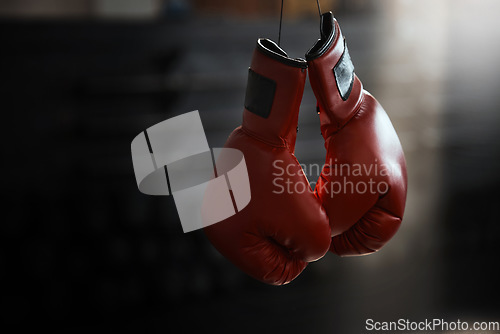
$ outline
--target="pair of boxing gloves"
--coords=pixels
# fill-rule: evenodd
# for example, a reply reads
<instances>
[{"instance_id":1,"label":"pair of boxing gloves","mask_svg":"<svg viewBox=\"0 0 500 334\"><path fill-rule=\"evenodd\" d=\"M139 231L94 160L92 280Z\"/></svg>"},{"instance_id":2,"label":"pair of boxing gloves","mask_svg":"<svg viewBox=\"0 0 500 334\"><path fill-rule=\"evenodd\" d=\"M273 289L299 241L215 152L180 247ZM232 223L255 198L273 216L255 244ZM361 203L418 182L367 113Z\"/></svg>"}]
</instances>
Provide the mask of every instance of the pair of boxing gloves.
<instances>
[{"instance_id":1,"label":"pair of boxing gloves","mask_svg":"<svg viewBox=\"0 0 500 334\"><path fill-rule=\"evenodd\" d=\"M276 285L286 284L298 276L310 262L318 260L330 251L341 256L369 254L378 250L392 238L401 224L406 200L407 179L404 155L397 135L385 111L373 96L366 92L356 75L340 28L332 13L328 12L321 16L321 37L306 54L306 60L290 58L277 44L268 39L259 39L250 65L242 126L233 130L224 147L238 149L244 154L250 181L251 201L244 209L227 219L204 228L206 235L219 252L247 274L266 283ZM327 153L325 163L314 190L310 188L309 183L294 153L297 133L298 115L308 69L311 86L317 99L321 130ZM280 183L276 182L278 174Z\"/></svg>"}]
</instances>

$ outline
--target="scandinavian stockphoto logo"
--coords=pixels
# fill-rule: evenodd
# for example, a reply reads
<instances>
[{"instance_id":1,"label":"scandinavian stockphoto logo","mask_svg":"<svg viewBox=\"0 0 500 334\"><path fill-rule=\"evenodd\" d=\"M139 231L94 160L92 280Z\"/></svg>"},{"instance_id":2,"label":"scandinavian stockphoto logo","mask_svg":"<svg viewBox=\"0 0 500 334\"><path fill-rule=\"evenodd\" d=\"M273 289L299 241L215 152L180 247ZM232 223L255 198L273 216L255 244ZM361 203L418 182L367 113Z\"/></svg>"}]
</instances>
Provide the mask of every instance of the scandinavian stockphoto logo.
<instances>
[{"instance_id":1,"label":"scandinavian stockphoto logo","mask_svg":"<svg viewBox=\"0 0 500 334\"><path fill-rule=\"evenodd\" d=\"M318 164L300 164L301 168L297 170L296 164L285 164L283 160L275 160L273 163L273 193L278 194L288 193L287 194L310 192L314 189L322 191L323 196L328 195L333 196L341 194L384 194L388 191L390 187L387 179L393 176L400 177L402 168L399 164L393 164L381 163L376 159L371 163L342 163L335 159L322 165ZM305 177L302 182L295 180L293 176L298 175L321 175L320 179L327 181L318 184L319 188L316 187L316 182L309 183Z\"/></svg>"},{"instance_id":2,"label":"scandinavian stockphoto logo","mask_svg":"<svg viewBox=\"0 0 500 334\"><path fill-rule=\"evenodd\" d=\"M244 157L240 150L225 148L209 148L198 111L193 111L169 119L150 127L135 137L131 144L132 158L137 185L141 192L148 195L172 195L174 199L184 233L203 228L223 220L237 213L247 206L251 199L249 178Z\"/></svg>"}]
</instances>

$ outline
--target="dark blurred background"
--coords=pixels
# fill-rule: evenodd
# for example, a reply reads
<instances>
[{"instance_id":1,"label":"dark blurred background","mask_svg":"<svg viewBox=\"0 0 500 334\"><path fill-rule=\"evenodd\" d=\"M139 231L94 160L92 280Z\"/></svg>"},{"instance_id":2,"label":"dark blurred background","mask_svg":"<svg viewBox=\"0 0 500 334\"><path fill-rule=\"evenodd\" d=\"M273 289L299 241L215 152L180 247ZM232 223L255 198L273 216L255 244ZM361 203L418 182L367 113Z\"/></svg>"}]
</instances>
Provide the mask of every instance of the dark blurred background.
<instances>
[{"instance_id":1,"label":"dark blurred background","mask_svg":"<svg viewBox=\"0 0 500 334\"><path fill-rule=\"evenodd\" d=\"M500 321L499 264L500 223L497 212L500 201L500 26L498 1L321 0L323 11L332 10L342 26L358 76L386 109L400 137L408 162L409 190L404 222L396 237L377 254L355 258L339 258L331 254L308 267L295 281L284 287L270 287L249 278L217 253L201 231L183 234L172 197L145 196L137 190L130 154L130 142L139 132L165 119L199 109L211 147L221 147L232 129L241 123L247 71L257 37L277 39L280 1L134 0L0 0L0 62L3 181L0 266L2 319L6 326L20 330L31 326L56 332L189 332L193 331L363 333L367 317L380 321L443 319L450 321ZM293 57L301 57L319 36L316 1L285 0L282 46ZM307 83L301 109L297 156L303 164L322 164L325 154L312 92Z\"/></svg>"}]
</instances>

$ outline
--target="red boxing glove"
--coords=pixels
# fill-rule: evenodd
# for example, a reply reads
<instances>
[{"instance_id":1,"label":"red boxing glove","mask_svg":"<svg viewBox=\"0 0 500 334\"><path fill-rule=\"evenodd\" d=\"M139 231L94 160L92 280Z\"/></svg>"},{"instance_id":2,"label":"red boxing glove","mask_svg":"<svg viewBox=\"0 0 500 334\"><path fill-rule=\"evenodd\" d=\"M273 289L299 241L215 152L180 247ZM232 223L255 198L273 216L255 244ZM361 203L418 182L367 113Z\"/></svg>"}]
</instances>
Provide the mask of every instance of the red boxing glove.
<instances>
[{"instance_id":1,"label":"red boxing glove","mask_svg":"<svg viewBox=\"0 0 500 334\"><path fill-rule=\"evenodd\" d=\"M342 256L367 254L377 251L394 236L402 221L406 199L407 187L407 179L405 159L400 142L388 116L382 107L374 97L364 90L360 81L354 73L354 69L340 27L331 12L321 15L321 39L305 54L308 62L310 82L318 102L318 112L320 116L321 132L324 138L327 152L325 165L316 185L315 192L321 200L330 220L332 234L331 251Z\"/></svg>"},{"instance_id":2,"label":"red boxing glove","mask_svg":"<svg viewBox=\"0 0 500 334\"><path fill-rule=\"evenodd\" d=\"M237 149L243 152L248 171L251 193L250 203L242 210L229 218L210 226L204 228L206 235L219 252L250 276L269 284L279 285L288 283L300 274L309 262L314 261L324 256L330 245L331 233L328 218L319 200L309 188L309 184L294 154L299 108L305 84L307 64L305 60L289 58L279 46L267 39L259 39L253 57L249 73L242 127L235 128L224 147ZM294 191L288 191L286 184L291 186Z\"/></svg>"}]
</instances>

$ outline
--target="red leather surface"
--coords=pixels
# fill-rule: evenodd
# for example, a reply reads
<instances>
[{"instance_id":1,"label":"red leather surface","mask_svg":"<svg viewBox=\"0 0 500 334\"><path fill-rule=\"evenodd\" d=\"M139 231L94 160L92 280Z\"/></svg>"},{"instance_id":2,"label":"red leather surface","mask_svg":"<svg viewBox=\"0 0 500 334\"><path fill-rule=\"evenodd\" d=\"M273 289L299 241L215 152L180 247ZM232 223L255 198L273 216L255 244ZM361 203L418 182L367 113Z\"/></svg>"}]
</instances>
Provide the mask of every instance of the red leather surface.
<instances>
[{"instance_id":1,"label":"red leather surface","mask_svg":"<svg viewBox=\"0 0 500 334\"><path fill-rule=\"evenodd\" d=\"M361 83L356 76L354 80L352 90L348 99L344 102L339 94L334 74L333 69L341 57L344 51L344 38L341 33L341 29L335 19L335 36L332 45L328 51L320 57L308 63L310 82L321 109L322 110L333 110L336 112L323 114L320 118L322 134L327 137L339 129L354 115L361 100L363 88Z\"/></svg>"},{"instance_id":2,"label":"red leather surface","mask_svg":"<svg viewBox=\"0 0 500 334\"><path fill-rule=\"evenodd\" d=\"M249 132L273 145L280 146L288 145L291 153L293 153L296 139L296 130L298 123L298 115L299 107L301 102L307 74L307 70L283 64L276 60L269 57L256 48L253 53L251 69L257 73L275 81L277 85L271 113L268 118L264 118L253 113L245 109L243 116L243 127Z\"/></svg>"},{"instance_id":3,"label":"red leather surface","mask_svg":"<svg viewBox=\"0 0 500 334\"><path fill-rule=\"evenodd\" d=\"M407 189L407 179L405 158L397 135L387 114L375 98L363 89L359 80L355 75L352 92L346 102L341 99L332 69L340 57L344 45L342 35L338 33L330 49L320 57L308 62L311 85L318 100L320 108L321 131L324 137L327 154L323 170L314 190L320 198L328 214L332 231L331 251L341 256L367 254L378 250L395 235L403 218Z\"/></svg>"},{"instance_id":4,"label":"red leather surface","mask_svg":"<svg viewBox=\"0 0 500 334\"><path fill-rule=\"evenodd\" d=\"M279 183L284 184L288 178L293 184L302 183L309 188L309 184L294 154L298 114L306 77L306 70L283 64L256 50L253 56L251 67L253 71L276 81L277 85L275 97L270 115L266 119L245 110L243 118L243 125L234 130L227 141L225 147L238 149L243 152L248 169L251 192L251 201L242 211L227 219L204 229L207 236L220 253L249 275L268 284L280 285L288 283L300 274L309 262L314 261L322 257L329 250L331 234L328 218L321 204L312 191L296 191L279 193L281 189L273 183L279 170L275 169L275 164L288 168L288 172L281 176L284 180Z\"/></svg>"}]
</instances>

